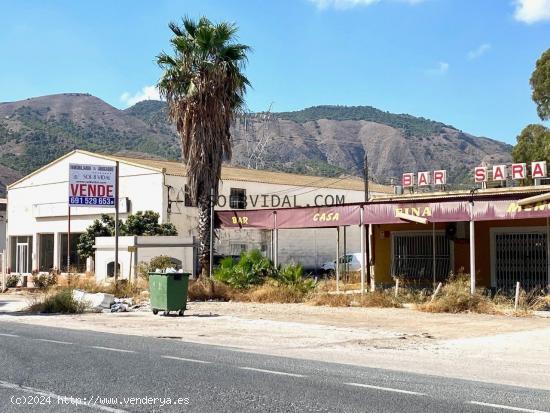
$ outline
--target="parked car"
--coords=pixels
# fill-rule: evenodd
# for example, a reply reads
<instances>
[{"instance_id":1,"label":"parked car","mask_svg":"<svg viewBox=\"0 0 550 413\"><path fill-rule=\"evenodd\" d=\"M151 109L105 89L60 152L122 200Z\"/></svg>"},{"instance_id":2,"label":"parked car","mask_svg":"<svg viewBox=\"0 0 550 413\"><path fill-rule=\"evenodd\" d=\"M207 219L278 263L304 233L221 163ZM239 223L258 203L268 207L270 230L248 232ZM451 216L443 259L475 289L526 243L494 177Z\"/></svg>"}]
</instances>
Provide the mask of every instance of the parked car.
<instances>
[{"instance_id":1,"label":"parked car","mask_svg":"<svg viewBox=\"0 0 550 413\"><path fill-rule=\"evenodd\" d=\"M342 255L339 260L340 266L340 271L348 271L353 272L360 271L362 263L361 253L349 253L351 254ZM331 260L333 261L328 261L321 265L321 271L324 273L335 273L336 267L336 260Z\"/></svg>"}]
</instances>

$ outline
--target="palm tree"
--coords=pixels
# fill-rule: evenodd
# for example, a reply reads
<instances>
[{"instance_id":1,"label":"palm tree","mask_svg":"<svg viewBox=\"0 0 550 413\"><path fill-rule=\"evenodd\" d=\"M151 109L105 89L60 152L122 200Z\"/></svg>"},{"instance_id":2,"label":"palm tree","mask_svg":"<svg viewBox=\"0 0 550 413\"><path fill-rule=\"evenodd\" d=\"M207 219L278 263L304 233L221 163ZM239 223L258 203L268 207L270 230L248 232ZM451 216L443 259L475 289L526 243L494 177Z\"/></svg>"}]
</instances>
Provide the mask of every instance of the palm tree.
<instances>
[{"instance_id":1,"label":"palm tree","mask_svg":"<svg viewBox=\"0 0 550 413\"><path fill-rule=\"evenodd\" d=\"M168 25L173 34L171 41L173 56L162 52L157 58L157 63L164 71L158 84L159 93L168 102L168 116L175 125L181 141L182 157L187 169L187 181L192 201L198 206L199 220L198 230L199 236L199 260L203 275L208 271L210 246L210 201L218 198L218 186L221 175L222 162L231 160L231 144L230 125L235 117L243 108L246 89L250 84L243 72L247 59L248 46L236 42L237 28L235 24L223 22L215 24L203 16L197 22L184 17L182 27L173 22Z\"/></svg>"}]
</instances>

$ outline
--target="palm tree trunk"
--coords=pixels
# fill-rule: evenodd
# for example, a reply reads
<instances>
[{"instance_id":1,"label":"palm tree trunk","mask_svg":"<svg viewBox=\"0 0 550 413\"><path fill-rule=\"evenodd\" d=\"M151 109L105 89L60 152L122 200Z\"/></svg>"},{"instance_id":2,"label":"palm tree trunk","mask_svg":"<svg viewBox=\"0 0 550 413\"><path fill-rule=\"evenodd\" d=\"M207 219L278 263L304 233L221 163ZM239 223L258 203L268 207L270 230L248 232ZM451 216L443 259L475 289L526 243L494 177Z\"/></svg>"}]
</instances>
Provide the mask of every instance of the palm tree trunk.
<instances>
[{"instance_id":1,"label":"palm tree trunk","mask_svg":"<svg viewBox=\"0 0 550 413\"><path fill-rule=\"evenodd\" d=\"M201 195L197 201L198 213L198 227L199 249L198 253L199 255L199 263L200 265L199 274L202 278L208 276L210 256L210 226L211 222L210 209L210 198L207 196Z\"/></svg>"}]
</instances>

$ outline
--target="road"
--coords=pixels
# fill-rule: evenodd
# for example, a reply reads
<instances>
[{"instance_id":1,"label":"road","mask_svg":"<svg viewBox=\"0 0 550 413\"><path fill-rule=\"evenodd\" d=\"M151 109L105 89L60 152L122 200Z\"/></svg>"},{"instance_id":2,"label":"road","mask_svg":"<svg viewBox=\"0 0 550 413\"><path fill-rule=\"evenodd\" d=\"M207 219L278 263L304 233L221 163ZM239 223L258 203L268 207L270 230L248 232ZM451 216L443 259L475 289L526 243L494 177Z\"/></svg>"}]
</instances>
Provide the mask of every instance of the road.
<instances>
[{"instance_id":1,"label":"road","mask_svg":"<svg viewBox=\"0 0 550 413\"><path fill-rule=\"evenodd\" d=\"M0 321L0 411L5 412L242 412L423 412L550 412L550 392L540 390L406 373L395 371L260 355L229 348L189 343L168 337L152 338L45 327Z\"/></svg>"}]
</instances>

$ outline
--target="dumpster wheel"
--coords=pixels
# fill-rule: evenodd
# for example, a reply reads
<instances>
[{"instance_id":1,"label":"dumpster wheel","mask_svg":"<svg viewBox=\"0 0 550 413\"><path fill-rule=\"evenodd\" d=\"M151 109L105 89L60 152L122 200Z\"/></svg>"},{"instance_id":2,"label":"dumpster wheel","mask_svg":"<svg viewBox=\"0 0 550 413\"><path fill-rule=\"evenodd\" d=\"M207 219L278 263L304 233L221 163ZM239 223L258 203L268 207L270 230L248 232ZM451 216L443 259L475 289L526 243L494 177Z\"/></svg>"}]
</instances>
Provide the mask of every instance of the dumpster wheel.
<instances>
[{"instance_id":1,"label":"dumpster wheel","mask_svg":"<svg viewBox=\"0 0 550 413\"><path fill-rule=\"evenodd\" d=\"M158 309L152 309L153 314L156 315L158 314Z\"/></svg>"},{"instance_id":2,"label":"dumpster wheel","mask_svg":"<svg viewBox=\"0 0 550 413\"><path fill-rule=\"evenodd\" d=\"M180 316L184 316L184 311L185 310L181 309L178 311L178 315Z\"/></svg>"}]
</instances>

